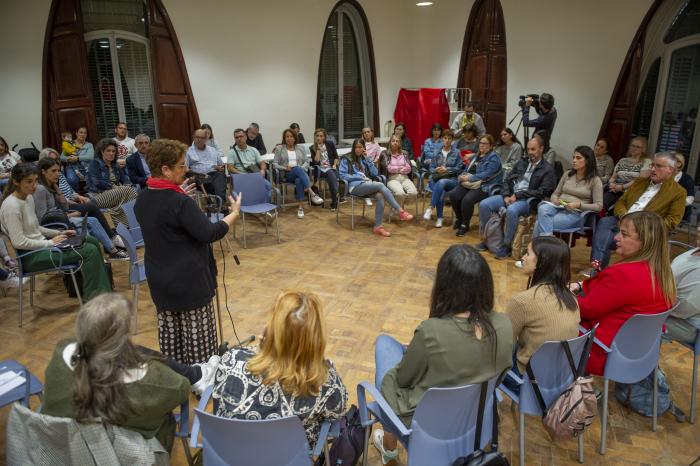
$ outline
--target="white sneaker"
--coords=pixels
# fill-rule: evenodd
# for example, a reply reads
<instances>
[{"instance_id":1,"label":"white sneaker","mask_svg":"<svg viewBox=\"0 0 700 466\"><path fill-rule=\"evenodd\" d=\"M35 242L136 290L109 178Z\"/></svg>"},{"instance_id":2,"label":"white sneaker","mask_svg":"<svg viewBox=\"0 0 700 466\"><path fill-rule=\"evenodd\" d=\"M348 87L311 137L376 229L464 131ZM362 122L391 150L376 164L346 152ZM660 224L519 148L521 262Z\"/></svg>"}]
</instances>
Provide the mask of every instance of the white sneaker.
<instances>
[{"instance_id":1,"label":"white sneaker","mask_svg":"<svg viewBox=\"0 0 700 466\"><path fill-rule=\"evenodd\" d=\"M311 198L311 203L315 205L319 205L323 204L323 199L319 196L317 194L313 194Z\"/></svg>"},{"instance_id":2,"label":"white sneaker","mask_svg":"<svg viewBox=\"0 0 700 466\"><path fill-rule=\"evenodd\" d=\"M213 384L216 371L220 361L220 356L214 355L205 363L198 363L193 364L200 367L202 372L202 376L199 381L194 384L191 388L194 393L200 395L204 392L205 389Z\"/></svg>"},{"instance_id":3,"label":"white sneaker","mask_svg":"<svg viewBox=\"0 0 700 466\"><path fill-rule=\"evenodd\" d=\"M382 463L384 465L390 461L398 459L398 448L396 449L387 451L384 447L383 442L384 431L381 429L375 429L372 435L372 440L373 446L377 449L380 454Z\"/></svg>"},{"instance_id":4,"label":"white sneaker","mask_svg":"<svg viewBox=\"0 0 700 466\"><path fill-rule=\"evenodd\" d=\"M432 208L428 207L425 211L423 216L424 220L428 221L431 219L432 213Z\"/></svg>"},{"instance_id":5,"label":"white sneaker","mask_svg":"<svg viewBox=\"0 0 700 466\"><path fill-rule=\"evenodd\" d=\"M111 239L113 244L118 248L123 249L127 249L127 248L120 235L117 234Z\"/></svg>"},{"instance_id":6,"label":"white sneaker","mask_svg":"<svg viewBox=\"0 0 700 466\"><path fill-rule=\"evenodd\" d=\"M373 204L372 205L372 200L369 198L365 198L365 202L366 206L372 206Z\"/></svg>"},{"instance_id":7,"label":"white sneaker","mask_svg":"<svg viewBox=\"0 0 700 466\"><path fill-rule=\"evenodd\" d=\"M522 269L523 267L523 261L521 260L519 260L515 262L515 267L519 269Z\"/></svg>"},{"instance_id":8,"label":"white sneaker","mask_svg":"<svg viewBox=\"0 0 700 466\"><path fill-rule=\"evenodd\" d=\"M0 288L4 289L15 288L19 287L19 277L13 273L8 276L9 277L5 280L0 281ZM28 283L29 279L28 277L24 277L22 284L24 285Z\"/></svg>"},{"instance_id":9,"label":"white sneaker","mask_svg":"<svg viewBox=\"0 0 700 466\"><path fill-rule=\"evenodd\" d=\"M303 208L299 208L297 214L297 218L301 219L305 216Z\"/></svg>"},{"instance_id":10,"label":"white sneaker","mask_svg":"<svg viewBox=\"0 0 700 466\"><path fill-rule=\"evenodd\" d=\"M443 219L441 218L437 218L435 225L436 228L442 228L443 224Z\"/></svg>"}]
</instances>

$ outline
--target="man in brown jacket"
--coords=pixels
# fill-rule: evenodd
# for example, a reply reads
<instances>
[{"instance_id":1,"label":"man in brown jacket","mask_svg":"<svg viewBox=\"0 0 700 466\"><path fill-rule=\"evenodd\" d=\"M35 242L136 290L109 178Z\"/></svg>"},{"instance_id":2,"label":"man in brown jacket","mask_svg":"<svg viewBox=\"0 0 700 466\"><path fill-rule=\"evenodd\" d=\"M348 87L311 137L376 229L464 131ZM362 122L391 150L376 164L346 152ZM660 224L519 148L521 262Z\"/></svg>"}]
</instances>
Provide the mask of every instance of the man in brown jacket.
<instances>
[{"instance_id":1,"label":"man in brown jacket","mask_svg":"<svg viewBox=\"0 0 700 466\"><path fill-rule=\"evenodd\" d=\"M661 152L655 154L651 167L651 174L649 178L638 178L614 205L614 216L603 217L598 223L592 244L591 263L593 269L601 270L608 265L610 258L610 251L614 246L614 237L619 231L618 220L628 213L644 210L657 213L662 219L668 230L672 231L680 222L683 216L685 207L685 191L674 179L676 163L676 156L670 152ZM590 271L583 274L590 275Z\"/></svg>"}]
</instances>

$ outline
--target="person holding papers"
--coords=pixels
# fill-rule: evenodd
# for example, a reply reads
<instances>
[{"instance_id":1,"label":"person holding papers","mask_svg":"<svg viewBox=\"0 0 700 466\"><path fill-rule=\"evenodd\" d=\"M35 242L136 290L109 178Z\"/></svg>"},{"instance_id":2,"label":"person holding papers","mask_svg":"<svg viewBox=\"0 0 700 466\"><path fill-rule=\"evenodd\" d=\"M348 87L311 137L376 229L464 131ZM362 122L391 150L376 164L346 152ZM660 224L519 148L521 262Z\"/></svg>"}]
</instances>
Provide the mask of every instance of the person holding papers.
<instances>
[{"instance_id":1,"label":"person holding papers","mask_svg":"<svg viewBox=\"0 0 700 466\"><path fill-rule=\"evenodd\" d=\"M603 204L603 188L601 179L597 176L595 154L589 146L579 146L574 150L572 162L572 169L563 175L550 200L542 202L538 205L537 221L534 228L533 237L545 235L552 235L554 230L573 228L579 225L582 211L601 211Z\"/></svg>"}]
</instances>

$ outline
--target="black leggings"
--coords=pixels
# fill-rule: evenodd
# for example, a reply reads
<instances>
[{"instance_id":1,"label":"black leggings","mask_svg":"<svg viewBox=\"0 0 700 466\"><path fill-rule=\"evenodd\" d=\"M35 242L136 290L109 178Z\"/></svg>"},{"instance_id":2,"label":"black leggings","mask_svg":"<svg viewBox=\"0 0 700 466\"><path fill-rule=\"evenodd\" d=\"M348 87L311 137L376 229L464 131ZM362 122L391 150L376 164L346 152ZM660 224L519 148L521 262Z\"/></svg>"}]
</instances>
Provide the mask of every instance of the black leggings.
<instances>
[{"instance_id":1,"label":"black leggings","mask_svg":"<svg viewBox=\"0 0 700 466\"><path fill-rule=\"evenodd\" d=\"M96 218L100 223L109 236L111 238L115 236L115 232L109 224L101 211L94 202L95 201L91 201L85 204L79 203L69 203L68 208L70 210L77 211L84 215L87 214L87 216Z\"/></svg>"},{"instance_id":2,"label":"black leggings","mask_svg":"<svg viewBox=\"0 0 700 466\"><path fill-rule=\"evenodd\" d=\"M468 227L474 210L474 206L489 195L480 188L474 189L469 189L465 188L460 185L458 185L448 193L453 209L457 218L458 225L463 225Z\"/></svg>"},{"instance_id":3,"label":"black leggings","mask_svg":"<svg viewBox=\"0 0 700 466\"><path fill-rule=\"evenodd\" d=\"M337 205L338 181L338 175L334 169L330 169L324 173L320 171L314 173L320 173L320 178L326 178L327 183L330 191L331 197L331 206L334 207Z\"/></svg>"},{"instance_id":4,"label":"black leggings","mask_svg":"<svg viewBox=\"0 0 700 466\"><path fill-rule=\"evenodd\" d=\"M191 385L193 385L199 381L202 377L202 371L200 366L196 365L188 365L180 363L174 359L170 358L159 352L143 346L137 345L138 350L142 353L146 355L162 361L171 369L175 372L184 377L187 378Z\"/></svg>"}]
</instances>

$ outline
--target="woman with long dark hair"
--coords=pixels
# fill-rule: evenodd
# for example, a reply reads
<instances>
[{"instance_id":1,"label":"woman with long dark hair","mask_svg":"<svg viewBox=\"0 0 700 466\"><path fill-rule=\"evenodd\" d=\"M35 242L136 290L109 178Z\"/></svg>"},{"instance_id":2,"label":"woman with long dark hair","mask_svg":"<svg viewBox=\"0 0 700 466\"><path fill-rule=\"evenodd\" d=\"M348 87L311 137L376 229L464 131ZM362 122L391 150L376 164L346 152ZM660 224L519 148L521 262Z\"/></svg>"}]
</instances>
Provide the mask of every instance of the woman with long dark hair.
<instances>
[{"instance_id":1,"label":"woman with long dark hair","mask_svg":"<svg viewBox=\"0 0 700 466\"><path fill-rule=\"evenodd\" d=\"M377 168L365 154L365 144L363 139L354 139L351 152L340 159L339 170L340 177L348 186L348 191L353 195L367 198L374 196L377 203L375 210L375 221L373 232L378 235L387 237L392 235L383 225L384 201L388 202L394 210L398 212L400 220L408 221L413 219L413 215L403 210L396 200L390 189L380 181L374 181L379 175Z\"/></svg>"},{"instance_id":2,"label":"woman with long dark hair","mask_svg":"<svg viewBox=\"0 0 700 466\"><path fill-rule=\"evenodd\" d=\"M528 289L513 296L506 305L506 312L512 323L514 340L518 340L518 349L514 359L514 372L521 374L525 373L525 367L534 352L546 341L557 341L570 339L577 336L580 319L576 297L569 289L570 276L570 250L567 244L560 239L550 236L540 236L530 241L527 251L522 260L522 272L530 278ZM519 385L511 383L507 376L504 382L509 388L519 391Z\"/></svg>"},{"instance_id":3,"label":"woman with long dark hair","mask_svg":"<svg viewBox=\"0 0 700 466\"><path fill-rule=\"evenodd\" d=\"M523 156L523 146L511 129L506 127L501 130L495 149L499 156L503 166L504 174L510 172L515 165Z\"/></svg>"},{"instance_id":4,"label":"woman with long dark hair","mask_svg":"<svg viewBox=\"0 0 700 466\"><path fill-rule=\"evenodd\" d=\"M574 151L572 161L572 169L563 175L549 201L541 202L538 207L537 221L534 228L533 237L544 235L552 235L554 230L573 228L580 225L582 215L584 211L590 211L599 212L603 205L603 185L597 174L595 156L592 149L587 146L577 146Z\"/></svg>"},{"instance_id":5,"label":"woman with long dark hair","mask_svg":"<svg viewBox=\"0 0 700 466\"><path fill-rule=\"evenodd\" d=\"M29 272L51 268L61 261L65 264L80 264L83 278L83 294L86 299L112 290L97 239L87 236L85 242L81 247L63 250L61 255L49 249L64 242L70 236L75 235L75 230L60 231L41 227L38 220L33 196L36 190L38 175L34 166L26 162L13 166L11 173L10 184L6 187L0 211L0 224L4 233L8 236L15 250L20 254L29 251L46 249L22 258L23 269Z\"/></svg>"},{"instance_id":6,"label":"woman with long dark hair","mask_svg":"<svg viewBox=\"0 0 700 466\"><path fill-rule=\"evenodd\" d=\"M422 151L419 160L419 168L422 170L429 170L431 161L433 156L442 149L443 146L441 137L443 129L439 123L434 123L431 129L430 137L425 140L422 146Z\"/></svg>"},{"instance_id":7,"label":"woman with long dark hair","mask_svg":"<svg viewBox=\"0 0 700 466\"><path fill-rule=\"evenodd\" d=\"M339 162L337 151L334 143L327 140L327 132L324 128L319 128L314 131L314 143L310 146L311 164L314 169L315 182L319 182L321 178L325 179L329 188L331 199L330 207L333 212L337 209L338 198L337 196L339 187L337 170Z\"/></svg>"},{"instance_id":8,"label":"woman with long dark hair","mask_svg":"<svg viewBox=\"0 0 700 466\"><path fill-rule=\"evenodd\" d=\"M502 373L512 365L513 336L510 321L506 315L494 311L494 286L491 271L485 259L469 245L453 245L440 257L431 296L429 318L418 326L408 348L386 334L377 338L375 349L375 383L393 410L406 425L410 426L413 414L422 396L430 387L454 387L483 382ZM397 457L397 440L392 434L376 429L372 437L373 443L381 454L383 464Z\"/></svg>"},{"instance_id":9,"label":"woman with long dark hair","mask_svg":"<svg viewBox=\"0 0 700 466\"><path fill-rule=\"evenodd\" d=\"M87 422L97 418L106 423L116 425L138 432L146 439L155 437L169 452L173 443L175 424L171 411L189 398L190 385L187 380L167 367L165 362L144 353L131 341L133 314L133 308L123 296L114 293L100 295L84 305L77 314L74 340L63 340L56 347L46 370L42 414L51 416L73 418L80 422Z\"/></svg>"},{"instance_id":10,"label":"woman with long dark hair","mask_svg":"<svg viewBox=\"0 0 700 466\"><path fill-rule=\"evenodd\" d=\"M120 223L129 226L127 218L121 206L125 203L136 199L137 194L123 168L116 162L117 150L117 144L114 139L104 138L98 142L94 160L90 163L87 182L89 195L99 208L108 210L113 219L115 224Z\"/></svg>"},{"instance_id":11,"label":"woman with long dark hair","mask_svg":"<svg viewBox=\"0 0 700 466\"><path fill-rule=\"evenodd\" d=\"M411 140L409 138L406 133L406 125L402 122L398 122L395 126L393 134L399 136L401 139L401 146L402 150L406 151L409 156L411 160L415 158Z\"/></svg>"}]
</instances>

